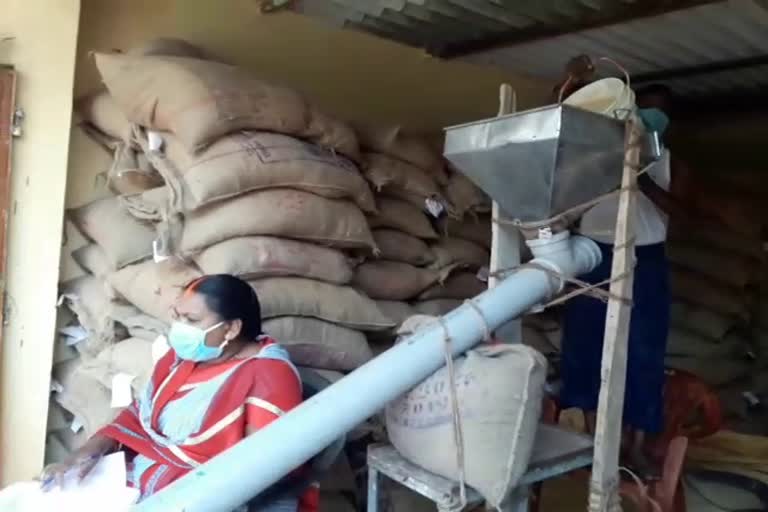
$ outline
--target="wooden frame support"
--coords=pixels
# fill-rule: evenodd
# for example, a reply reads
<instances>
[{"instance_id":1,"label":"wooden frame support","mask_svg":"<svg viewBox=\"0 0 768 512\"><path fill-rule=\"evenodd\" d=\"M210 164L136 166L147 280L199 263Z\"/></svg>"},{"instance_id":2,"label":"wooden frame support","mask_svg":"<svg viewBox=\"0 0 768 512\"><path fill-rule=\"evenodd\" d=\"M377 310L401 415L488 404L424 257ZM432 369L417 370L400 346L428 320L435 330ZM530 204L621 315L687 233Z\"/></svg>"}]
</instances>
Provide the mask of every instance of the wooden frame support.
<instances>
[{"instance_id":1,"label":"wooden frame support","mask_svg":"<svg viewBox=\"0 0 768 512\"><path fill-rule=\"evenodd\" d=\"M639 156L640 127L634 121L627 121L625 144L625 158L616 227L610 290L612 297L608 304L602 359L601 380L595 437L594 459L591 480L588 511L593 512L615 512L621 510L619 499L619 457L622 438L622 427L629 331L631 315L631 303L627 299L631 300L633 288L635 258L632 219Z\"/></svg>"},{"instance_id":2,"label":"wooden frame support","mask_svg":"<svg viewBox=\"0 0 768 512\"><path fill-rule=\"evenodd\" d=\"M520 264L520 234L518 229L509 223L504 223L505 220L510 220L505 217L498 204L495 200L492 205L492 217L491 221L492 237L492 243L488 282L489 288L495 287L500 278L495 274L501 270L514 268ZM518 343L522 341L521 326L520 320L514 320L497 329L496 336L499 340L508 343ZM502 84L500 88L500 104L498 116L503 116L516 112L516 99L515 92L509 84Z\"/></svg>"}]
</instances>

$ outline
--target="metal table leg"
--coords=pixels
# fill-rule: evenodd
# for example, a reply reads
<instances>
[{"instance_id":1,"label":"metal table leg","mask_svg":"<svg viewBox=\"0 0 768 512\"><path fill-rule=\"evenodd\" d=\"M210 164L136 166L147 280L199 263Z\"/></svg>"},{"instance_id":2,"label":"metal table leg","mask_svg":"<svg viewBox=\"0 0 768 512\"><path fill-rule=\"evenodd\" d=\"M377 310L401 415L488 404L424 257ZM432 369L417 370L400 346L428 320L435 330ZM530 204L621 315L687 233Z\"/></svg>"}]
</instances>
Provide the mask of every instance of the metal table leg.
<instances>
[{"instance_id":1,"label":"metal table leg","mask_svg":"<svg viewBox=\"0 0 768 512\"><path fill-rule=\"evenodd\" d=\"M367 509L367 512L379 512L379 497L378 495L381 484L381 476L378 470L369 466L368 473Z\"/></svg>"}]
</instances>

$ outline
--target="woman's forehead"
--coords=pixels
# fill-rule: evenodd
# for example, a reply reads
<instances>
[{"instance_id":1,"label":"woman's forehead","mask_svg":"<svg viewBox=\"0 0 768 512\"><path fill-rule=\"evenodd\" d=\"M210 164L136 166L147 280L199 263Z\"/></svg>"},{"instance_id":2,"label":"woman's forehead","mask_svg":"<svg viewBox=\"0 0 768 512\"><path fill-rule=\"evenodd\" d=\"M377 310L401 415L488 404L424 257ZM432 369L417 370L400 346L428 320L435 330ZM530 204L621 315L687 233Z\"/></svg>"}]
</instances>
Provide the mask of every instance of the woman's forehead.
<instances>
[{"instance_id":1,"label":"woman's forehead","mask_svg":"<svg viewBox=\"0 0 768 512\"><path fill-rule=\"evenodd\" d=\"M211 313L202 294L187 290L176 300L176 308L178 314L185 315L190 315L204 316Z\"/></svg>"}]
</instances>

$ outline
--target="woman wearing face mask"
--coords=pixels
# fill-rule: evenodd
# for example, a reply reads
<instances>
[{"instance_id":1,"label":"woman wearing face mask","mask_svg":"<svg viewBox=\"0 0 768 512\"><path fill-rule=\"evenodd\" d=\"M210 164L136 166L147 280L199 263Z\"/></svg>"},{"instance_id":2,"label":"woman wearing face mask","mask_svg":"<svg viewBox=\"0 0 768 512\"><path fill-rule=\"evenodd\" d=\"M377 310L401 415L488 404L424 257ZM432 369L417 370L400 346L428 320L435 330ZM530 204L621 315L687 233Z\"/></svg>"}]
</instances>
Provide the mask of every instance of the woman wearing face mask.
<instances>
[{"instance_id":1,"label":"woman wearing face mask","mask_svg":"<svg viewBox=\"0 0 768 512\"><path fill-rule=\"evenodd\" d=\"M142 499L157 492L198 466L260 429L300 403L302 399L301 381L285 350L262 333L259 302L256 294L246 282L229 275L210 275L198 279L187 286L172 311L174 320L168 338L171 349L156 363L151 380L139 399L93 437L65 463L47 468L42 481L54 483L68 471L77 470L81 477L90 471L102 456L120 449L136 454L129 467L129 484L140 489ZM257 509L311 511L317 508L317 489L312 487L299 496L281 496Z\"/></svg>"}]
</instances>

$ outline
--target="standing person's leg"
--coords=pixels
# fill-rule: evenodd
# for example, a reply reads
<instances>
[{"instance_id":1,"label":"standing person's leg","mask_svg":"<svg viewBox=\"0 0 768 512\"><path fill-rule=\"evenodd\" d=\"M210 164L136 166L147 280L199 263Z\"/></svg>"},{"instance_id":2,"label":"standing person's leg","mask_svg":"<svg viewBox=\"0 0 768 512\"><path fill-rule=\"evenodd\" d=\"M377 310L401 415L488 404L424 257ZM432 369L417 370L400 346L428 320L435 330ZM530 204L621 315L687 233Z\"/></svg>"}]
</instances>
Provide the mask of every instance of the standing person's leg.
<instances>
[{"instance_id":1,"label":"standing person's leg","mask_svg":"<svg viewBox=\"0 0 768 512\"><path fill-rule=\"evenodd\" d=\"M638 246L633 295L633 308L630 328L624 413L624 424L632 430L631 445L627 447L630 466L644 478L659 477L659 472L646 453L646 437L659 434L663 428L663 411L664 361L669 324L670 296L668 270L663 244Z\"/></svg>"}]
</instances>

